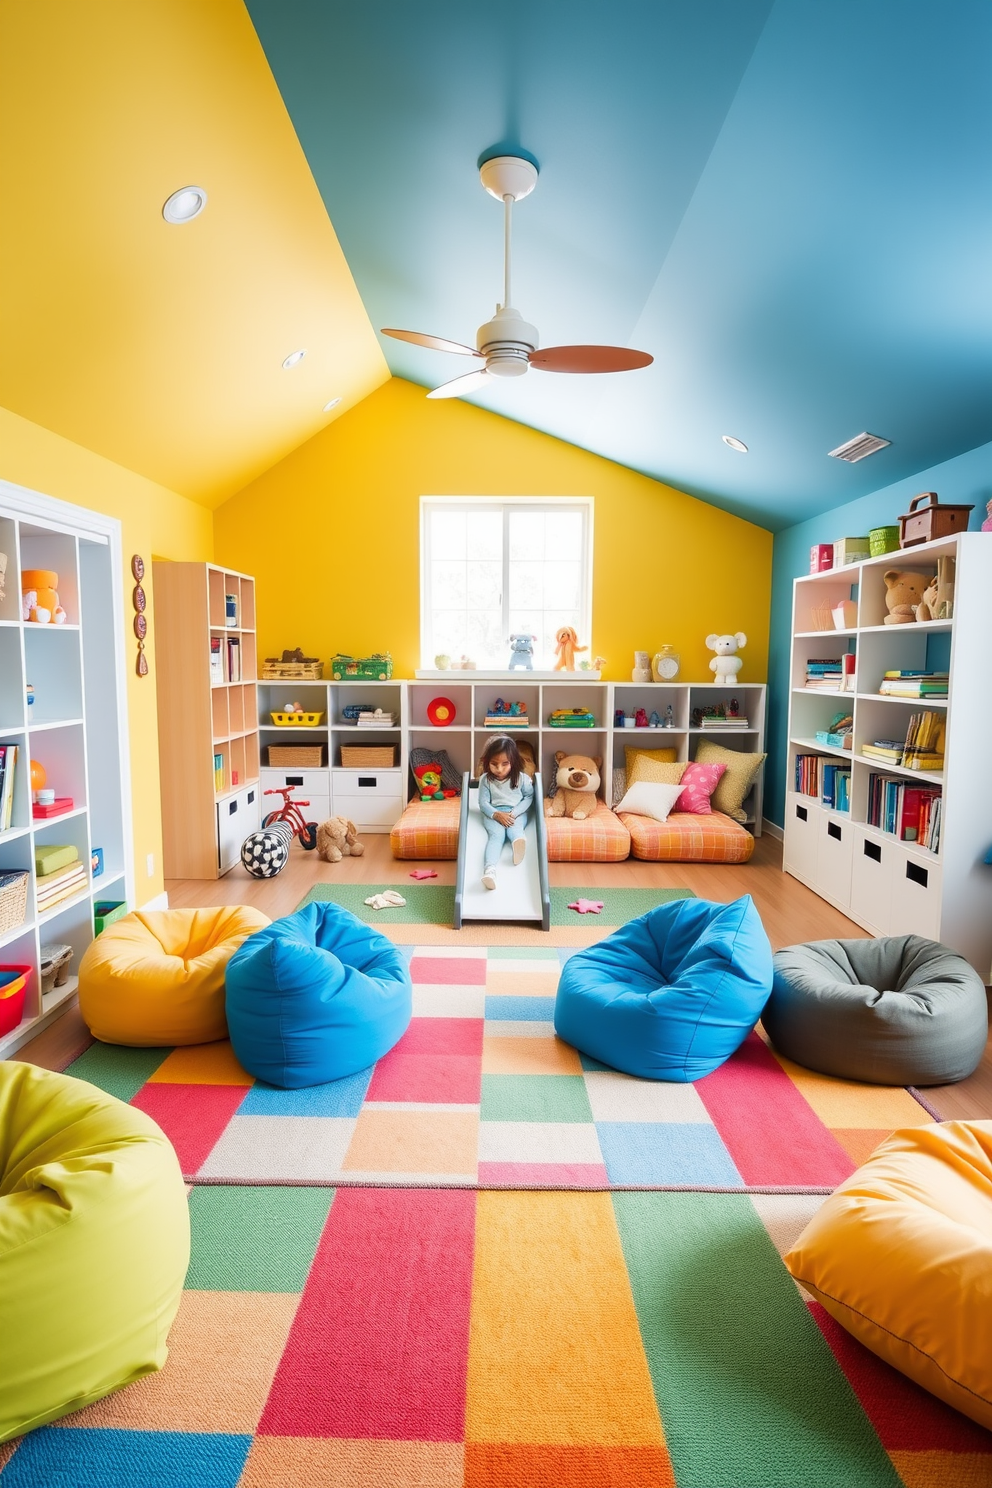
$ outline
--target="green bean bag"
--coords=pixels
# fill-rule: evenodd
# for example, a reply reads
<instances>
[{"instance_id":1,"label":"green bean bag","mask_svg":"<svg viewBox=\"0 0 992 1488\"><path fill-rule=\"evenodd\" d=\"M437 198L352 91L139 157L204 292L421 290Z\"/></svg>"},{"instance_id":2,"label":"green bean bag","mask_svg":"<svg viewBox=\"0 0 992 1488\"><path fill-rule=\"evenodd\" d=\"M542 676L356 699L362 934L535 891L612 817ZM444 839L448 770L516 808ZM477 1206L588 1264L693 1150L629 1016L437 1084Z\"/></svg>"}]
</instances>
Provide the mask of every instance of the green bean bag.
<instances>
[{"instance_id":1,"label":"green bean bag","mask_svg":"<svg viewBox=\"0 0 992 1488\"><path fill-rule=\"evenodd\" d=\"M825 1074L870 1083L919 1086L958 1082L972 1073L981 1059L988 1037L987 1001L982 980L965 959L942 944L916 936L845 940L827 940L787 947L775 953L773 989L761 1019L775 1048L794 1062Z\"/></svg>"},{"instance_id":2,"label":"green bean bag","mask_svg":"<svg viewBox=\"0 0 992 1488\"><path fill-rule=\"evenodd\" d=\"M19 1062L0 1063L0 1442L70 1413L163 1366L167 1356L166 1337L178 1307L189 1258L189 1210L178 1162L170 1142L148 1116L82 1081Z\"/></svg>"}]
</instances>

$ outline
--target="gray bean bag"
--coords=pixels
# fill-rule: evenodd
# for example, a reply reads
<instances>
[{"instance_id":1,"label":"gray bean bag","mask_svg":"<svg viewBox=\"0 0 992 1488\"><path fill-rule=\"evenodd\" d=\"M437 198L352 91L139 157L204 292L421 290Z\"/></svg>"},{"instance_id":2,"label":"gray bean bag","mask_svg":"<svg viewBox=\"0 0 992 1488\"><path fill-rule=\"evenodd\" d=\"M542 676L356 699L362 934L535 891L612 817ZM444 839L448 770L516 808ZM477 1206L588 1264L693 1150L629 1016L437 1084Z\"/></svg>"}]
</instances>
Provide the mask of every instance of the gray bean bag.
<instances>
[{"instance_id":1,"label":"gray bean bag","mask_svg":"<svg viewBox=\"0 0 992 1488\"><path fill-rule=\"evenodd\" d=\"M761 1018L774 1047L789 1059L808 1068L842 1078L887 1085L931 1085L961 1081L973 1072L980 1060L988 1038L988 1013L984 984L968 962L942 944L916 936L847 940L826 940L784 948L775 954L773 990Z\"/></svg>"}]
</instances>

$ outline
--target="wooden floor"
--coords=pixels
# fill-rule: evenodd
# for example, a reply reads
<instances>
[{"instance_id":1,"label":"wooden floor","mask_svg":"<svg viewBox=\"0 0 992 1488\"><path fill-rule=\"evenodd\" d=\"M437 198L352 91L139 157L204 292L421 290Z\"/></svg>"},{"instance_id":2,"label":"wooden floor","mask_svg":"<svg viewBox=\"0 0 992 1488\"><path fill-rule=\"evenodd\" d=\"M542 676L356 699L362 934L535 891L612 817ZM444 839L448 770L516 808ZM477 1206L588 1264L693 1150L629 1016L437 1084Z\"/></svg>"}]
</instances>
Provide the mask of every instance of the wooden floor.
<instances>
[{"instance_id":1,"label":"wooden floor","mask_svg":"<svg viewBox=\"0 0 992 1488\"><path fill-rule=\"evenodd\" d=\"M652 864L629 859L615 864L550 864L551 885L585 890L594 887L684 887L703 899L727 902L747 893L753 897L773 948L816 939L865 937L865 931L781 869L781 843L766 834L756 840L755 853L748 865ZM438 871L437 884L454 884L456 863L409 864L392 859L387 834L366 835L364 855L331 866L295 845L288 866L275 880L253 880L239 865L220 881L174 880L166 882L170 906L191 908L240 903L254 905L272 918L291 913L315 882L348 882L408 885L411 867L430 866ZM926 1096L945 1119L992 1119L992 1041L976 1074L958 1085L928 1088ZM75 1004L63 1016L13 1057L51 1068L62 1068L89 1040Z\"/></svg>"}]
</instances>

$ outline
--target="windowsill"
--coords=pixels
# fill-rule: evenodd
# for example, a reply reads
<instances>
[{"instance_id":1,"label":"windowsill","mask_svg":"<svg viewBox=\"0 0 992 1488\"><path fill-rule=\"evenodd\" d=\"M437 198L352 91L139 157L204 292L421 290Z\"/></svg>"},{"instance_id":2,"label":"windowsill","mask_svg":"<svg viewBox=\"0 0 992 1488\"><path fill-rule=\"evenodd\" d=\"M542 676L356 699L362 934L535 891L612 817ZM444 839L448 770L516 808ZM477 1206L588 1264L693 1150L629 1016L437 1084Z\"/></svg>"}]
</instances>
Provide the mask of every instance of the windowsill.
<instances>
[{"instance_id":1,"label":"windowsill","mask_svg":"<svg viewBox=\"0 0 992 1488\"><path fill-rule=\"evenodd\" d=\"M523 668L502 670L464 669L451 669L442 670L417 669L414 676L419 680L469 682L473 681L566 682L572 685L584 681L592 682L601 680L601 672L592 670L567 672L561 671L528 670Z\"/></svg>"}]
</instances>

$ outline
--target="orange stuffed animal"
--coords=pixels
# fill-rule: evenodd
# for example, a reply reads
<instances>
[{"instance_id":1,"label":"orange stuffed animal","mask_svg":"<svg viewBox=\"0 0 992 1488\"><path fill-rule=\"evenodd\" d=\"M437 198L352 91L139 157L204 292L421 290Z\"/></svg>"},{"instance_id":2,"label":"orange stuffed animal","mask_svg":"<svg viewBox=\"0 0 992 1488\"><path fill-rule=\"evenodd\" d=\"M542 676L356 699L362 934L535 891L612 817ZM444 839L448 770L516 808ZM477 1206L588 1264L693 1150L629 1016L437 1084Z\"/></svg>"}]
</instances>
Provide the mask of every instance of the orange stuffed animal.
<instances>
[{"instance_id":1,"label":"orange stuffed animal","mask_svg":"<svg viewBox=\"0 0 992 1488\"><path fill-rule=\"evenodd\" d=\"M577 632L572 627L562 626L556 632L556 654L558 659L555 664L554 670L575 671L575 653L589 650L588 646L577 644Z\"/></svg>"}]
</instances>

